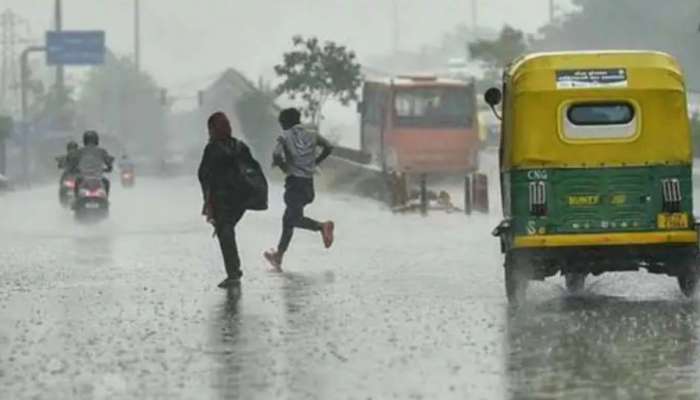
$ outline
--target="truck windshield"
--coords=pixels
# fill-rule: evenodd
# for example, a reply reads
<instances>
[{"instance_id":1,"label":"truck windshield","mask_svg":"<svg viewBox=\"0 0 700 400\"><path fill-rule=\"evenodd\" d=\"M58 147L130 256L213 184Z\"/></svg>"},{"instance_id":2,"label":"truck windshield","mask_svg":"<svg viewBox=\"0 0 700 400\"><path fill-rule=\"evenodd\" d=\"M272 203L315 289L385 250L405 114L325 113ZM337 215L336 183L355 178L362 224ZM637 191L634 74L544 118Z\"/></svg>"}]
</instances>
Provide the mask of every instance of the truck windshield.
<instances>
[{"instance_id":1,"label":"truck windshield","mask_svg":"<svg viewBox=\"0 0 700 400\"><path fill-rule=\"evenodd\" d=\"M447 128L468 127L472 126L474 110L473 97L468 88L427 88L401 89L396 91L394 106L397 125L402 127Z\"/></svg>"}]
</instances>

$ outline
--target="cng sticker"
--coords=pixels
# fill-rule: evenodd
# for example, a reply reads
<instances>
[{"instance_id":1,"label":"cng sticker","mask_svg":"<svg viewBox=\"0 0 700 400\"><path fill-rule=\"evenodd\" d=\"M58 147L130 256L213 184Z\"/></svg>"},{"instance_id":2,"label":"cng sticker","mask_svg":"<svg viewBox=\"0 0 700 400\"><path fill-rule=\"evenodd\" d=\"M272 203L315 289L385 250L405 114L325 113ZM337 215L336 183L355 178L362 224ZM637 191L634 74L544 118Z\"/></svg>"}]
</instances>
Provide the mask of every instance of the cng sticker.
<instances>
[{"instance_id":1,"label":"cng sticker","mask_svg":"<svg viewBox=\"0 0 700 400\"><path fill-rule=\"evenodd\" d=\"M547 170L529 170L527 174L529 180L548 180L548 175Z\"/></svg>"},{"instance_id":2,"label":"cng sticker","mask_svg":"<svg viewBox=\"0 0 700 400\"><path fill-rule=\"evenodd\" d=\"M582 196L569 196L568 201L569 206L592 206L600 204L600 196L596 195L584 195Z\"/></svg>"}]
</instances>

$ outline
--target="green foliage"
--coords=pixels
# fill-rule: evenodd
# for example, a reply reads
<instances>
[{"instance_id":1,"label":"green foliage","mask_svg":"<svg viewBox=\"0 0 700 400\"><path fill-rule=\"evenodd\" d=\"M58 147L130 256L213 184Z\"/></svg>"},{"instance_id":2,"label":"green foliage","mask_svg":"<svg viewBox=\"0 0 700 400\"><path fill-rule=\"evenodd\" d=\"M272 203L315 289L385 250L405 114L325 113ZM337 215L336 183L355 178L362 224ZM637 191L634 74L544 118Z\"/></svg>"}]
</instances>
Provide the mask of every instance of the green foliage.
<instances>
[{"instance_id":1,"label":"green foliage","mask_svg":"<svg viewBox=\"0 0 700 400\"><path fill-rule=\"evenodd\" d=\"M266 167L269 163L262 161L268 159L275 145L275 140L278 134L279 128L277 121L275 100L276 94L270 87L261 82L258 84L258 90L247 93L239 100L236 106L241 128L245 135L248 143L255 155L261 162L262 166Z\"/></svg>"},{"instance_id":2,"label":"green foliage","mask_svg":"<svg viewBox=\"0 0 700 400\"><path fill-rule=\"evenodd\" d=\"M130 59L116 57L108 52L104 65L92 69L81 91L79 102L83 129L95 129L118 138L131 154L143 149L147 154L162 150L165 130L165 110L160 101L160 89L151 76L144 72L137 71Z\"/></svg>"},{"instance_id":3,"label":"green foliage","mask_svg":"<svg viewBox=\"0 0 700 400\"><path fill-rule=\"evenodd\" d=\"M296 35L293 39L293 49L283 55L283 64L275 66L275 73L284 80L277 88L277 93L288 95L292 100L299 98L305 102L304 114L317 124L320 120L324 104L331 98L337 99L342 105L347 105L358 98L357 93L362 81L360 64L356 60L356 54L345 47L329 41L322 44L314 37L307 39Z\"/></svg>"},{"instance_id":4,"label":"green foliage","mask_svg":"<svg viewBox=\"0 0 700 400\"><path fill-rule=\"evenodd\" d=\"M665 51L677 57L683 66L691 87L700 86L700 61L698 24L700 20L700 9L696 0L574 0L575 10L552 24L546 26L540 30L541 38L530 43L534 50L543 51L613 49L636 49Z\"/></svg>"},{"instance_id":5,"label":"green foliage","mask_svg":"<svg viewBox=\"0 0 700 400\"><path fill-rule=\"evenodd\" d=\"M509 26L505 26L500 33L497 39L493 40L479 40L469 44L468 47L471 57L483 61L491 70L500 70L507 66L510 62L527 51L528 47L523 32L515 29Z\"/></svg>"}]
</instances>

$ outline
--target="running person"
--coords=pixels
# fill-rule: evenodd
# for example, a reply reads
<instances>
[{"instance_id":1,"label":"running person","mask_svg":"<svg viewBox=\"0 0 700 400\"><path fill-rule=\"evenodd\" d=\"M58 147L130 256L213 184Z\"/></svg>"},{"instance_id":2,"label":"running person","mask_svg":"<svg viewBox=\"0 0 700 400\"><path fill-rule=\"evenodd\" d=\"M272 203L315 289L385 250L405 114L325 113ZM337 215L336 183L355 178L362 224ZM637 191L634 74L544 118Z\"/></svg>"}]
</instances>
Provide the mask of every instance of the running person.
<instances>
[{"instance_id":1,"label":"running person","mask_svg":"<svg viewBox=\"0 0 700 400\"><path fill-rule=\"evenodd\" d=\"M334 231L334 224L331 220L323 223L304 216L304 207L312 203L315 197L313 176L317 166L327 158L332 152L332 145L327 140L317 133L303 127L300 122L301 114L296 108L289 108L282 111L279 116L279 122L283 131L273 155L274 165L279 166L286 174L284 200L286 205L286 209L283 217L282 232L277 248L264 253L266 259L276 271L281 271L283 258L288 249L293 236L294 228L298 228L321 233L325 247L330 248L333 243ZM316 150L319 146L322 150L318 156Z\"/></svg>"}]
</instances>

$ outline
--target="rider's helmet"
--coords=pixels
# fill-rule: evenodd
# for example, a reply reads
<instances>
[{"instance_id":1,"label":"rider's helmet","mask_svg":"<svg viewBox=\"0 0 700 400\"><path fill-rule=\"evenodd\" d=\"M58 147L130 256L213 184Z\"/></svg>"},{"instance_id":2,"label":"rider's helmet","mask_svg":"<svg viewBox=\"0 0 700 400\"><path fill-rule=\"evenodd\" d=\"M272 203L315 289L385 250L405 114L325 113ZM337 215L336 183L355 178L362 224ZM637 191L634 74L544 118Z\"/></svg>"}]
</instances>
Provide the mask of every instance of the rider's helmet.
<instances>
[{"instance_id":1,"label":"rider's helmet","mask_svg":"<svg viewBox=\"0 0 700 400\"><path fill-rule=\"evenodd\" d=\"M66 148L68 153L75 151L76 151L80 148L79 147L78 143L72 140L68 142Z\"/></svg>"},{"instance_id":2,"label":"rider's helmet","mask_svg":"<svg viewBox=\"0 0 700 400\"><path fill-rule=\"evenodd\" d=\"M94 146L98 146L99 144L99 136L97 132L92 130L90 131L86 131L83 135L83 144L86 146L90 145Z\"/></svg>"}]
</instances>

